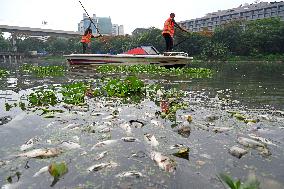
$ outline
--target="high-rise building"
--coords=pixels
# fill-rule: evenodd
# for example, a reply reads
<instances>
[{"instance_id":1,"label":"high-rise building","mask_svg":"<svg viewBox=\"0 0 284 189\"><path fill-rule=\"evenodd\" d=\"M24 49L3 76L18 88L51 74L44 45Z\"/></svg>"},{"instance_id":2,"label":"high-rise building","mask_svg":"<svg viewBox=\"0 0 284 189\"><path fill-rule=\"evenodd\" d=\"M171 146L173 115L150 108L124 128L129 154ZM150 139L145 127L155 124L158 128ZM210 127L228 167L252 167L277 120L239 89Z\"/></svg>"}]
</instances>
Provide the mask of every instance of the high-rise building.
<instances>
[{"instance_id":1,"label":"high-rise building","mask_svg":"<svg viewBox=\"0 0 284 189\"><path fill-rule=\"evenodd\" d=\"M112 35L116 36L120 35L124 35L124 26L123 25L113 24L112 27Z\"/></svg>"},{"instance_id":2,"label":"high-rise building","mask_svg":"<svg viewBox=\"0 0 284 189\"><path fill-rule=\"evenodd\" d=\"M93 14L93 17L91 17L92 22L91 22L89 17L84 13L83 16L83 20L81 20L78 24L78 31L83 34L86 29L91 25L91 28L93 32L93 34L98 34L98 30L101 35L111 35L112 33L112 27L111 18L109 17L97 17L96 14Z\"/></svg>"},{"instance_id":3,"label":"high-rise building","mask_svg":"<svg viewBox=\"0 0 284 189\"><path fill-rule=\"evenodd\" d=\"M253 20L274 17L278 17L282 20L284 21L284 1L279 1L281 2L262 2L254 4L248 4L240 5L239 7L226 10L218 10L217 12L209 13L205 16L201 18L198 18L179 22L179 24L189 30L194 32L203 31L204 29L213 30L218 26L231 21L234 20Z\"/></svg>"}]
</instances>

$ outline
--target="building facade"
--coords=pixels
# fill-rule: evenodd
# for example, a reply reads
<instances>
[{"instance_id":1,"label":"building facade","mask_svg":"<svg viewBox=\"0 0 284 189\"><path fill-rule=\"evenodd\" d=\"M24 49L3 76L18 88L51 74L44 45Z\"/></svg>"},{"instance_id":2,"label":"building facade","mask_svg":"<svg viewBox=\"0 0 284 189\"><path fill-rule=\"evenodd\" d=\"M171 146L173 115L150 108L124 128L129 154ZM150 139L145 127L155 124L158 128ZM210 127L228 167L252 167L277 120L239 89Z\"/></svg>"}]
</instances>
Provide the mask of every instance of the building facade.
<instances>
[{"instance_id":1,"label":"building facade","mask_svg":"<svg viewBox=\"0 0 284 189\"><path fill-rule=\"evenodd\" d=\"M83 16L83 20L81 20L78 24L78 30L82 35L84 32L90 25L91 23L91 28L92 30L94 35L97 34L99 29L99 33L103 35L124 35L124 30L123 25L112 24L111 18L109 17L97 17L96 14L92 14L94 15L91 17L93 23L92 24L88 16L84 13ZM95 27L94 25L95 23Z\"/></svg>"},{"instance_id":2,"label":"building facade","mask_svg":"<svg viewBox=\"0 0 284 189\"><path fill-rule=\"evenodd\" d=\"M239 7L226 10L220 10L216 12L210 13L205 16L201 18L193 19L179 22L180 25L184 27L188 30L194 32L203 31L204 29L213 30L220 25L224 24L233 20L253 20L266 18L277 17L284 21L284 1L278 2L262 2L255 4L248 4L240 5Z\"/></svg>"},{"instance_id":3,"label":"building facade","mask_svg":"<svg viewBox=\"0 0 284 189\"><path fill-rule=\"evenodd\" d=\"M124 26L123 25L113 24L112 27L112 35L115 36L124 35Z\"/></svg>"}]
</instances>

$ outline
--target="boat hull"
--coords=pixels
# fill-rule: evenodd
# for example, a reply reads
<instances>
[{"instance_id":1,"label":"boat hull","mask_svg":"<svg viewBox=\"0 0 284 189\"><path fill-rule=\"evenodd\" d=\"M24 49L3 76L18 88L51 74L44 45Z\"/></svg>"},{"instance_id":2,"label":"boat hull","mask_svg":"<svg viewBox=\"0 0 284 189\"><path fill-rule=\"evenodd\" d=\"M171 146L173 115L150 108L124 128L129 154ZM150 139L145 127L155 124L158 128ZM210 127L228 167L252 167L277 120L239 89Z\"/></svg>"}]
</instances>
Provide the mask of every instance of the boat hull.
<instances>
[{"instance_id":1,"label":"boat hull","mask_svg":"<svg viewBox=\"0 0 284 189\"><path fill-rule=\"evenodd\" d=\"M148 64L169 65L175 65L182 64L184 65L189 63L192 58L193 57L177 56L153 55L140 55L120 54L116 55L104 54L73 54L69 55L65 55L65 57L68 61L70 64L77 65L86 65L90 64L97 65L103 65L107 64L114 65L127 65L144 64Z\"/></svg>"}]
</instances>

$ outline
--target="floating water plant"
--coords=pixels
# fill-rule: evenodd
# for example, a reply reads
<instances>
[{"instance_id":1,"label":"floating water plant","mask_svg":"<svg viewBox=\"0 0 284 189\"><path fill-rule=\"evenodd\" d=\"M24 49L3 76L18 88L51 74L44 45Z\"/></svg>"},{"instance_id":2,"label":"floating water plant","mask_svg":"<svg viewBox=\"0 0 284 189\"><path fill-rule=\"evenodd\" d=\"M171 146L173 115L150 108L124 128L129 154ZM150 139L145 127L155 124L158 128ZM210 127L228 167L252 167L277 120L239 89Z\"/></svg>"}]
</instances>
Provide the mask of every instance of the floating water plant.
<instances>
[{"instance_id":1,"label":"floating water plant","mask_svg":"<svg viewBox=\"0 0 284 189\"><path fill-rule=\"evenodd\" d=\"M37 90L29 95L28 96L28 100L30 104L30 105L35 106L47 106L51 105L53 106L58 103L57 97L56 96L54 90L50 89L46 89L40 88L42 89Z\"/></svg>"},{"instance_id":2,"label":"floating water plant","mask_svg":"<svg viewBox=\"0 0 284 189\"><path fill-rule=\"evenodd\" d=\"M10 73L6 70L0 68L0 78L5 76L9 74Z\"/></svg>"},{"instance_id":3,"label":"floating water plant","mask_svg":"<svg viewBox=\"0 0 284 189\"><path fill-rule=\"evenodd\" d=\"M67 104L71 104L76 105L84 104L85 102L85 94L87 90L87 89L91 88L89 86L82 82L75 82L77 83L66 84L62 86L61 92L63 96L63 102Z\"/></svg>"},{"instance_id":4,"label":"floating water plant","mask_svg":"<svg viewBox=\"0 0 284 189\"><path fill-rule=\"evenodd\" d=\"M185 68L187 67L181 68L175 68L167 69L167 68L155 65L132 65L128 66L128 65L117 66L111 65L102 65L97 68L98 73L128 73L141 74L141 73L165 75L178 75L187 76L193 78L211 78L213 75L213 71L209 69L203 68Z\"/></svg>"},{"instance_id":5,"label":"floating water plant","mask_svg":"<svg viewBox=\"0 0 284 189\"><path fill-rule=\"evenodd\" d=\"M235 180L228 175L223 173L220 173L218 179L220 176L220 180L224 182L228 185L230 189L259 189L259 185L260 185L259 181L258 181L254 178L249 178L246 182L242 183L240 180L240 179Z\"/></svg>"},{"instance_id":6,"label":"floating water plant","mask_svg":"<svg viewBox=\"0 0 284 189\"><path fill-rule=\"evenodd\" d=\"M64 66L51 65L47 66L36 66L29 64L24 64L23 66L22 64L21 70L24 72L31 73L36 75L40 77L55 76L63 76L66 70L64 67Z\"/></svg>"}]
</instances>

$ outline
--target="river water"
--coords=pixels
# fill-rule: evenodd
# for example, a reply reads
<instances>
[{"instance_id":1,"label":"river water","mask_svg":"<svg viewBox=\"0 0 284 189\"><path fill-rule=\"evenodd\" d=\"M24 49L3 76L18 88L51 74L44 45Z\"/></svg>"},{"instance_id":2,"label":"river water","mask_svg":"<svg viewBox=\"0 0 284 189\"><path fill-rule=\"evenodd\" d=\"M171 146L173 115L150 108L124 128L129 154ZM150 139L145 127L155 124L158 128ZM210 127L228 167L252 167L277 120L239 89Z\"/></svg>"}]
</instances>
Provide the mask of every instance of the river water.
<instances>
[{"instance_id":1,"label":"river water","mask_svg":"<svg viewBox=\"0 0 284 189\"><path fill-rule=\"evenodd\" d=\"M5 103L18 103L25 94L29 94L36 87L48 85L58 85L77 81L98 79L102 75L96 73L95 67L69 67L64 76L48 77L44 78L21 72L16 64L0 66L10 70L10 74L0 79L0 117L2 121L0 125L0 187L5 188L155 188L224 188L224 183L220 183L219 174L226 173L234 179L239 179L243 182L250 178L256 178L260 183L261 188L279 189L284 187L284 75L284 70L257 72L244 68L218 69L211 78L186 78L174 76L138 75L146 83L157 83L163 86L167 90L176 88L187 92L182 102L189 103L188 108L177 111L177 126L173 128L173 123L154 114L162 109L149 99L145 99L138 104L130 104L120 103L119 100L102 99L88 99L88 107L85 111L75 107L58 114L53 118L45 118L37 111L22 110L17 106L6 112ZM69 170L55 182L53 178L47 171L35 175L40 169L52 163L66 161ZM61 147L62 151L59 155L49 158L18 157L24 153L33 149ZM241 137L248 139L255 137L262 139L263 148L247 147L239 141ZM157 157L160 153L164 155L160 163L165 163L169 158L173 163L174 171L170 172L158 166ZM189 147L189 154L188 159L180 158L173 155L181 145ZM229 153L229 148L237 146L247 151L240 159ZM247 123L234 117L231 112L238 112L248 118L257 121ZM25 151L21 151L21 146L30 139L34 139L33 146ZM150 144L145 138L146 133L153 135L159 145ZM190 128L190 132L181 133L179 129L185 127ZM104 157L100 159L96 156L102 152L106 152ZM110 141L105 145L95 145L103 141ZM95 165L100 168L89 171L90 167ZM123 140L124 137L133 137L131 141ZM185 118L192 117L192 122L188 123ZM112 115L114 111L118 112L117 116ZM123 77L125 73L117 76ZM49 63L38 63L45 65Z\"/></svg>"}]
</instances>

